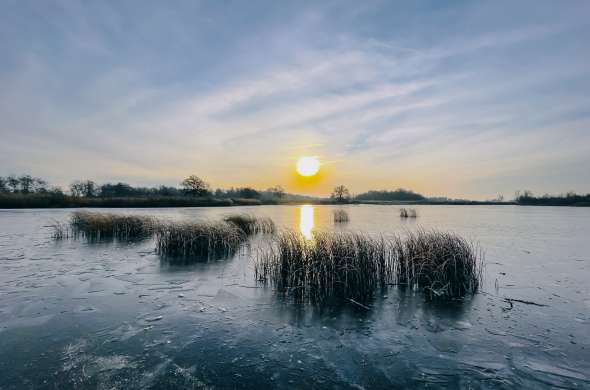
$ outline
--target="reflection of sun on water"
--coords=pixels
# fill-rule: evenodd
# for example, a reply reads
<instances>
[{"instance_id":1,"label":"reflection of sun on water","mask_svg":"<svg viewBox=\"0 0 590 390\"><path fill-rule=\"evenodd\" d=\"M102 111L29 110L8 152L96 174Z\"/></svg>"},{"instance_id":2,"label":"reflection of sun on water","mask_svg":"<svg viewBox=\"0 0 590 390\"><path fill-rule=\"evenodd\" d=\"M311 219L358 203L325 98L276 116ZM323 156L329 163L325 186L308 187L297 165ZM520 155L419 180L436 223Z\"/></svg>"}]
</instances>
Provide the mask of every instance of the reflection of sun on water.
<instances>
[{"instance_id":1,"label":"reflection of sun on water","mask_svg":"<svg viewBox=\"0 0 590 390\"><path fill-rule=\"evenodd\" d=\"M308 240L312 240L312 233L314 226L314 207L311 205L302 205L300 208L300 230L303 236Z\"/></svg>"}]
</instances>

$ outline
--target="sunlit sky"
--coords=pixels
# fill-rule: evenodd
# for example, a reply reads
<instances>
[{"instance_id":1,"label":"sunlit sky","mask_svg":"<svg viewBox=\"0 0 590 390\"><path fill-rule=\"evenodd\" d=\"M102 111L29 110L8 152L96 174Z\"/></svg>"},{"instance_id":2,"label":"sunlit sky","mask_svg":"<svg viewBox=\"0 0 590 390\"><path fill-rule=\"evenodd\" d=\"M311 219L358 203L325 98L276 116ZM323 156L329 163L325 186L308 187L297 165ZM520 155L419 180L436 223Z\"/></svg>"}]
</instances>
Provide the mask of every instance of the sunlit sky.
<instances>
[{"instance_id":1,"label":"sunlit sky","mask_svg":"<svg viewBox=\"0 0 590 390\"><path fill-rule=\"evenodd\" d=\"M62 186L82 177L102 182L122 180L134 185L177 185L185 176L197 173L214 187L251 186L262 189L279 184L291 192L325 195L336 185L345 184L353 194L373 189L405 187L425 194L486 200L502 193L509 199L519 189L556 193L568 191L590 192L590 1L331 1L327 2L279 1L39 1L5 0L0 3L0 175L30 173ZM323 166L313 182L303 183L295 177L295 163L301 155L317 156Z\"/></svg>"}]
</instances>

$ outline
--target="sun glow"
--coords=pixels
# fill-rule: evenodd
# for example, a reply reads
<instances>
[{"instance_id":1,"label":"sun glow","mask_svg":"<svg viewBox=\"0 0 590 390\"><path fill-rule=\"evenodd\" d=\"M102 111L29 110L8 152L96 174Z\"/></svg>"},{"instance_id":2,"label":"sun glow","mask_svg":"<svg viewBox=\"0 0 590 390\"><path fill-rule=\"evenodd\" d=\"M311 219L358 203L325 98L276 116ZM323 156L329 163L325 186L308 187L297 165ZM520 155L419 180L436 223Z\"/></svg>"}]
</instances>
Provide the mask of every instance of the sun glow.
<instances>
[{"instance_id":1,"label":"sun glow","mask_svg":"<svg viewBox=\"0 0 590 390\"><path fill-rule=\"evenodd\" d=\"M296 167L297 172L302 176L306 176L306 177L315 175L320 169L320 164L319 160L315 157L311 156L302 156L298 161Z\"/></svg>"}]
</instances>

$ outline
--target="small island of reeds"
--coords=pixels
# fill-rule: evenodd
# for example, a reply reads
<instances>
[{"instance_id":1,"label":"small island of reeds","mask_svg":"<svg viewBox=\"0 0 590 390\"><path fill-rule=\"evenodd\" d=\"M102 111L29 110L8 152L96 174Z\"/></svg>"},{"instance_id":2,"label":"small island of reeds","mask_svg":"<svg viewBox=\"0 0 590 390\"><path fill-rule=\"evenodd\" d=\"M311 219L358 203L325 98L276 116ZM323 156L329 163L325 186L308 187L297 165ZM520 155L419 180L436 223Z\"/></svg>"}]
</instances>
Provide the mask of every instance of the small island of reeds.
<instances>
[{"instance_id":1,"label":"small island of reeds","mask_svg":"<svg viewBox=\"0 0 590 390\"><path fill-rule=\"evenodd\" d=\"M404 237L376 238L364 234L349 232L321 232L314 234L313 240L307 240L299 233L288 231L277 236L268 251L259 256L255 269L257 279L264 284L272 284L279 293L286 294L298 302L310 302L316 304L345 300L366 302L381 288L391 284L424 292L428 298L456 298L477 292L482 274L482 254L471 244L461 237L454 234L435 231L420 231L408 234Z\"/></svg>"},{"instance_id":2,"label":"small island of reeds","mask_svg":"<svg viewBox=\"0 0 590 390\"><path fill-rule=\"evenodd\" d=\"M240 246L246 239L245 234L237 225L221 222L199 222L195 223L166 223L159 226L156 232L156 251L159 255L170 263L178 263L183 264L204 261L224 259L233 256L238 250Z\"/></svg>"},{"instance_id":3,"label":"small island of reeds","mask_svg":"<svg viewBox=\"0 0 590 390\"><path fill-rule=\"evenodd\" d=\"M158 222L154 218L147 216L121 215L106 213L96 213L84 211L77 211L72 214L69 224L57 223L53 225L54 231L52 236L56 239L62 239L70 237L76 238L81 237L90 241L100 241L109 240L130 241L145 239L150 237L154 232Z\"/></svg>"},{"instance_id":4,"label":"small island of reeds","mask_svg":"<svg viewBox=\"0 0 590 390\"><path fill-rule=\"evenodd\" d=\"M257 217L253 215L247 214L232 214L225 217L224 220L226 222L234 225L237 227L247 235L251 235L260 233L267 234L271 234L275 232L275 225L272 219L263 217Z\"/></svg>"},{"instance_id":5,"label":"small island of reeds","mask_svg":"<svg viewBox=\"0 0 590 390\"><path fill-rule=\"evenodd\" d=\"M403 218L415 218L417 217L417 213L415 209L407 209L403 208L401 209L400 210L400 217Z\"/></svg>"},{"instance_id":6,"label":"small island of reeds","mask_svg":"<svg viewBox=\"0 0 590 390\"><path fill-rule=\"evenodd\" d=\"M107 241L134 241L156 237L156 252L163 258L170 262L184 264L231 257L246 240L248 236L259 233L266 234L272 234L275 230L275 224L270 218L258 217L246 214L233 214L227 217L223 221L209 222L182 222L162 221L148 216L128 215L82 211L77 211L72 214L68 223L54 223L52 237L57 240L72 238L83 238L90 242Z\"/></svg>"},{"instance_id":7,"label":"small island of reeds","mask_svg":"<svg viewBox=\"0 0 590 390\"><path fill-rule=\"evenodd\" d=\"M339 209L340 210L335 210L333 213L333 219L334 223L346 223L350 221L349 216L347 212L345 210Z\"/></svg>"}]
</instances>

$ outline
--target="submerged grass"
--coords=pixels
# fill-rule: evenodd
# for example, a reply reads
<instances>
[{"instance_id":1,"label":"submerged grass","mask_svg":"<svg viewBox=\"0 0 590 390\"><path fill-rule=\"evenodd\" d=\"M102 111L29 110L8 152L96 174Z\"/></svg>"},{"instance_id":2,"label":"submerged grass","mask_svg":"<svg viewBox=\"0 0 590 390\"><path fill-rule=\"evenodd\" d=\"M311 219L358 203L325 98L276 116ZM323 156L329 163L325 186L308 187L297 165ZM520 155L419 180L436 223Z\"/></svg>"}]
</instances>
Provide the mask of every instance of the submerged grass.
<instances>
[{"instance_id":1,"label":"submerged grass","mask_svg":"<svg viewBox=\"0 0 590 390\"><path fill-rule=\"evenodd\" d=\"M228 258L235 254L246 239L246 234L234 224L219 222L200 222L198 223L170 223L159 226L156 233L156 252L171 263L183 264Z\"/></svg>"},{"instance_id":2,"label":"submerged grass","mask_svg":"<svg viewBox=\"0 0 590 390\"><path fill-rule=\"evenodd\" d=\"M377 238L362 234L350 232L329 233L325 232L315 233L313 240L307 240L299 233L288 231L279 234L268 250L259 255L255 267L256 278L261 282L273 284L278 292L291 296L298 302L321 304L336 300L369 301L379 289L389 284L401 285L426 292L429 298L443 297L454 298L477 292L481 276L481 256L461 237L448 233L420 231L416 233L409 233L407 237Z\"/></svg>"},{"instance_id":3,"label":"submerged grass","mask_svg":"<svg viewBox=\"0 0 590 390\"><path fill-rule=\"evenodd\" d=\"M333 213L333 217L334 223L345 223L349 222L349 216L347 212L345 210L339 209L340 210L335 210Z\"/></svg>"},{"instance_id":4,"label":"submerged grass","mask_svg":"<svg viewBox=\"0 0 590 390\"><path fill-rule=\"evenodd\" d=\"M258 217L248 214L233 214L224 218L224 221L237 227L246 235L251 235L260 233L265 234L271 234L275 232L276 228L274 223L271 218L263 217Z\"/></svg>"},{"instance_id":5,"label":"submerged grass","mask_svg":"<svg viewBox=\"0 0 590 390\"><path fill-rule=\"evenodd\" d=\"M66 233L64 225L54 225L54 237L59 238L65 238L63 234L70 234L75 237L81 236L91 241L100 240L108 240L115 239L125 241L141 240L149 237L154 233L156 225L156 221L153 217L128 215L119 215L103 213L95 213L83 211L78 211L73 213L70 222L70 231Z\"/></svg>"}]
</instances>

